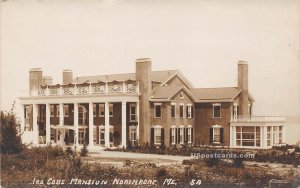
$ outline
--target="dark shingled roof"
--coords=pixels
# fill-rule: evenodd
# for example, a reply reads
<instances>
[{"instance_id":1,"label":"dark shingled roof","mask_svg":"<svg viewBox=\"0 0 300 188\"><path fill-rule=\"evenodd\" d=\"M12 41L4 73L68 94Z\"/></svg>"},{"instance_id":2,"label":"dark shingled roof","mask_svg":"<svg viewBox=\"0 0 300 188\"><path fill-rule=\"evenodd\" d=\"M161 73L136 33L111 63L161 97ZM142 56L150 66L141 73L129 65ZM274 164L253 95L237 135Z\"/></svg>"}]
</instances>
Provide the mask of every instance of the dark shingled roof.
<instances>
[{"instance_id":1,"label":"dark shingled roof","mask_svg":"<svg viewBox=\"0 0 300 188\"><path fill-rule=\"evenodd\" d=\"M194 97L198 100L224 100L233 99L242 91L236 87L224 87L222 88L198 88L190 89L190 91Z\"/></svg>"},{"instance_id":2,"label":"dark shingled roof","mask_svg":"<svg viewBox=\"0 0 300 188\"><path fill-rule=\"evenodd\" d=\"M83 83L87 81L90 82L99 82L97 81L110 82L116 80L116 81L120 81L135 80L136 78L136 74L134 73L127 73L125 74L116 74L106 75L90 76L86 76L78 77L73 80L76 83ZM153 81L157 81L162 82L166 80L171 76L177 72L177 70L167 70L165 71L152 71L150 75L150 80Z\"/></svg>"},{"instance_id":3,"label":"dark shingled roof","mask_svg":"<svg viewBox=\"0 0 300 188\"><path fill-rule=\"evenodd\" d=\"M173 96L184 87L182 86L162 86L164 87L159 87L153 91L152 96L151 94L151 98L156 99L167 99Z\"/></svg>"}]
</instances>

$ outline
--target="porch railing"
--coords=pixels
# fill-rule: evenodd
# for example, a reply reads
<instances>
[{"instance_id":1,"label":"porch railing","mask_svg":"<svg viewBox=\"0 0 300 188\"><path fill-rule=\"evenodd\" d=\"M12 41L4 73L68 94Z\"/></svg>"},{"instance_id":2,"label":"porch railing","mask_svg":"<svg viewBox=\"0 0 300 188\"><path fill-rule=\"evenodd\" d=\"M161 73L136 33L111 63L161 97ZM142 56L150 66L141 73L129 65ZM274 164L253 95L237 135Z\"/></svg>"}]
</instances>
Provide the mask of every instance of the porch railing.
<instances>
[{"instance_id":1,"label":"porch railing","mask_svg":"<svg viewBox=\"0 0 300 188\"><path fill-rule=\"evenodd\" d=\"M136 80L133 85L132 83L129 84L125 82L107 82L102 84L96 83L90 83L63 85L44 86L40 89L33 89L31 92L31 96L50 96L71 95L87 95L96 94L127 93L139 93L139 84Z\"/></svg>"},{"instance_id":2,"label":"porch railing","mask_svg":"<svg viewBox=\"0 0 300 188\"><path fill-rule=\"evenodd\" d=\"M285 117L283 116L257 116L241 115L237 115L239 116L234 116L231 118L231 122L285 122Z\"/></svg>"}]
</instances>

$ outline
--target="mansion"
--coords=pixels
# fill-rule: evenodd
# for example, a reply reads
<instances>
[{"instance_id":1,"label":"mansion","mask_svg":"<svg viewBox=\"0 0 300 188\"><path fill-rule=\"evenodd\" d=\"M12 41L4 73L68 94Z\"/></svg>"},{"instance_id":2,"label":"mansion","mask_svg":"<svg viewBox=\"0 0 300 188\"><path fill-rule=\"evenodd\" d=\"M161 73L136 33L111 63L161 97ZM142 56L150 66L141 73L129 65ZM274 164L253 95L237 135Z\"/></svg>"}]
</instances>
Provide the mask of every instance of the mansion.
<instances>
[{"instance_id":1,"label":"mansion","mask_svg":"<svg viewBox=\"0 0 300 188\"><path fill-rule=\"evenodd\" d=\"M34 68L29 71L29 95L19 97L21 108L24 112L20 118L21 123L22 139L23 143L30 143L34 145L71 145L81 147L85 144L91 149L114 147L125 147L129 145L143 145L147 144L157 146L164 144L168 147L184 145L191 146L223 146L233 148L244 148L265 149L285 144L285 117L253 116L253 107L254 99L248 92L248 63L243 61L238 62L237 87L211 88L194 88L181 72L177 70L152 71L150 58L137 59L135 73L116 74L108 75L73 77L72 70L64 70L62 84L52 84L52 76L44 76L41 68Z\"/></svg>"}]
</instances>

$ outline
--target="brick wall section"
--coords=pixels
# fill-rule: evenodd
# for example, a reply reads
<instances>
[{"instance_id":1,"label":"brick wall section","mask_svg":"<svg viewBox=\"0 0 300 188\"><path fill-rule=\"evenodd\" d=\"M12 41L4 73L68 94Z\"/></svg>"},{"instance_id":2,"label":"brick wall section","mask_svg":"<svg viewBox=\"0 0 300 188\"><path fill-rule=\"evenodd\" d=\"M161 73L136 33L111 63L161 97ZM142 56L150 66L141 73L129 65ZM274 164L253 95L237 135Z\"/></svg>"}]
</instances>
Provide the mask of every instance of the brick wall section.
<instances>
[{"instance_id":1,"label":"brick wall section","mask_svg":"<svg viewBox=\"0 0 300 188\"><path fill-rule=\"evenodd\" d=\"M223 137L224 141L222 145L229 146L230 142L230 133L229 124L231 117L232 103L227 102L229 103L221 103L221 118L213 118L213 103L197 103L195 106L195 143L203 145L202 144L206 145L210 144L210 134L209 129L214 125L221 125L224 130Z\"/></svg>"}]
</instances>

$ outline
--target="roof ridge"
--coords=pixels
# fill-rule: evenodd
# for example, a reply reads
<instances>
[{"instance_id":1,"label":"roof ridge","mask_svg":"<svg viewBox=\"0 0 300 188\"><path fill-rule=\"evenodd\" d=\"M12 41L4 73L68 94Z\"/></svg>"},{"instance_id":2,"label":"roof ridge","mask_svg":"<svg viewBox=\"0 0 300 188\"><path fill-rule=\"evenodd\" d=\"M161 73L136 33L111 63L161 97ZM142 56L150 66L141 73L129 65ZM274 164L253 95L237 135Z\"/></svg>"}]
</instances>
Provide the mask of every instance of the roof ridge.
<instances>
[{"instance_id":1,"label":"roof ridge","mask_svg":"<svg viewBox=\"0 0 300 188\"><path fill-rule=\"evenodd\" d=\"M214 87L212 88L192 88L189 90L200 89L220 89L229 88L233 88L240 89L237 87Z\"/></svg>"}]
</instances>

